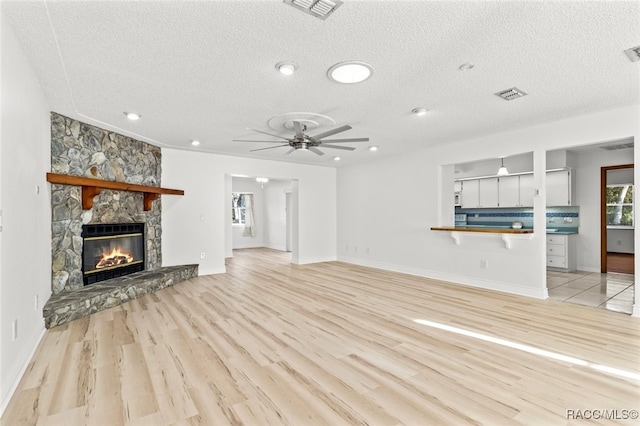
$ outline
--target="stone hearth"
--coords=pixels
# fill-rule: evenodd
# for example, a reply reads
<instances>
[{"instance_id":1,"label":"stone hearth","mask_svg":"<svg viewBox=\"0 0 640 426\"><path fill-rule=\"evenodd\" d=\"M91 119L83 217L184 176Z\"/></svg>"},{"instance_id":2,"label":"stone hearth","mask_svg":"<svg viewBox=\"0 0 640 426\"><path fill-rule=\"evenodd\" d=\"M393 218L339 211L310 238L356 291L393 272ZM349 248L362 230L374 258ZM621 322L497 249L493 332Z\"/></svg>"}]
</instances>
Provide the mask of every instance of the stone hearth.
<instances>
[{"instance_id":1,"label":"stone hearth","mask_svg":"<svg viewBox=\"0 0 640 426\"><path fill-rule=\"evenodd\" d=\"M186 265L166 267L144 271L86 286L80 289L60 293L52 296L44 306L43 313L46 328L62 325L70 321L107 309L189 279L197 277L198 273L198 265Z\"/></svg>"}]
</instances>

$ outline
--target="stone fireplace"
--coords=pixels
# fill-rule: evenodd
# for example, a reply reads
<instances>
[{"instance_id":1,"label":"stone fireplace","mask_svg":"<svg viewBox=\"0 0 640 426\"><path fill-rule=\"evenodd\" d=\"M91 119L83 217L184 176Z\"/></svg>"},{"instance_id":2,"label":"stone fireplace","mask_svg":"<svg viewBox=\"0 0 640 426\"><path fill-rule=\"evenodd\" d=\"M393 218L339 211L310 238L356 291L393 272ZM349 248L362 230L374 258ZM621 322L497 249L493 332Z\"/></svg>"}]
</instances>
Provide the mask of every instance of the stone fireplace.
<instances>
[{"instance_id":1,"label":"stone fireplace","mask_svg":"<svg viewBox=\"0 0 640 426\"><path fill-rule=\"evenodd\" d=\"M123 224L97 224L83 225L82 235L83 239L82 264L83 279L84 285L88 285L145 270L144 235L144 223L125 223Z\"/></svg>"},{"instance_id":2,"label":"stone fireplace","mask_svg":"<svg viewBox=\"0 0 640 426\"><path fill-rule=\"evenodd\" d=\"M143 193L104 190L94 198L93 208L83 211L81 188L76 186L52 184L52 290L54 294L81 288L86 284L83 272L83 225L140 223L144 225L144 269L152 269L162 266L161 242L161 197L153 202L152 210L143 211ZM51 116L52 130L52 173L78 176L159 187L161 178L161 151L158 147L77 121L52 112Z\"/></svg>"},{"instance_id":3,"label":"stone fireplace","mask_svg":"<svg viewBox=\"0 0 640 426\"><path fill-rule=\"evenodd\" d=\"M100 189L92 188L89 204L85 186L63 181L51 181L52 223L52 296L44 306L43 313L47 329L117 305L198 275L198 265L183 265L162 267L161 236L161 198L157 194L174 194L182 191L160 188L161 172L161 151L158 147L51 112L51 172L57 176L87 178L100 182L119 182L127 185L111 185L119 189L109 189L108 184ZM127 189L136 187L144 190Z\"/></svg>"}]
</instances>

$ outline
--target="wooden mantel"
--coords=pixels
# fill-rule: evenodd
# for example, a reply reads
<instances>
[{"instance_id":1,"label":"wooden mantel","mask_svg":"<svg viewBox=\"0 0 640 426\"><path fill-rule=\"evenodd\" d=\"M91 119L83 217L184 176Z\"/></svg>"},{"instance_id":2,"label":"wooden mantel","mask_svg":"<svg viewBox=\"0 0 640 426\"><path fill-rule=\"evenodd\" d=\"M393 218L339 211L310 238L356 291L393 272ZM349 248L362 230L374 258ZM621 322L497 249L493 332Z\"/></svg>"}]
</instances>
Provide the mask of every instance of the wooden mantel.
<instances>
[{"instance_id":1,"label":"wooden mantel","mask_svg":"<svg viewBox=\"0 0 640 426\"><path fill-rule=\"evenodd\" d=\"M82 186L82 206L84 210L92 209L93 203L93 198L100 193L102 189L108 189L133 192L139 192L144 194L143 205L144 212L151 210L153 201L161 194L178 195L184 195L184 191L175 189L148 186L121 182L117 182L91 178L51 173L46 174L47 181L54 184L58 184L78 186Z\"/></svg>"}]
</instances>

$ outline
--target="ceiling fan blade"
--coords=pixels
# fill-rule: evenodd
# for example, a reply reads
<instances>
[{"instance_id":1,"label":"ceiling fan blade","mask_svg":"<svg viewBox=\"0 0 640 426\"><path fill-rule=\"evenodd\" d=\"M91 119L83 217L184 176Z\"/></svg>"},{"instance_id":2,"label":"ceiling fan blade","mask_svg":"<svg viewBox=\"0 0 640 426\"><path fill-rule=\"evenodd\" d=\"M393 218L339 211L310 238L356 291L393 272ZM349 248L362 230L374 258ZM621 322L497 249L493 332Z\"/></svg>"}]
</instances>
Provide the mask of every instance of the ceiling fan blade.
<instances>
[{"instance_id":1,"label":"ceiling fan blade","mask_svg":"<svg viewBox=\"0 0 640 426\"><path fill-rule=\"evenodd\" d=\"M298 138L304 138L302 126L299 121L293 121L293 123L295 131L295 136Z\"/></svg>"},{"instance_id":2,"label":"ceiling fan blade","mask_svg":"<svg viewBox=\"0 0 640 426\"><path fill-rule=\"evenodd\" d=\"M294 151L296 150L296 149L292 147L290 150L285 153L285 155L289 155L290 154Z\"/></svg>"},{"instance_id":3,"label":"ceiling fan blade","mask_svg":"<svg viewBox=\"0 0 640 426\"><path fill-rule=\"evenodd\" d=\"M279 135L277 135L259 130L255 129L247 128L247 130L250 130L256 132L265 134L271 136L279 138L286 140L288 140L290 139Z\"/></svg>"},{"instance_id":4,"label":"ceiling fan blade","mask_svg":"<svg viewBox=\"0 0 640 426\"><path fill-rule=\"evenodd\" d=\"M338 139L322 140L322 143L334 143L353 142L365 142L369 141L369 138L348 138L346 139Z\"/></svg>"},{"instance_id":5,"label":"ceiling fan blade","mask_svg":"<svg viewBox=\"0 0 640 426\"><path fill-rule=\"evenodd\" d=\"M330 145L323 143L322 143L321 147L323 148L327 148L345 150L352 151L356 149L357 148L352 147L338 146Z\"/></svg>"},{"instance_id":6,"label":"ceiling fan blade","mask_svg":"<svg viewBox=\"0 0 640 426\"><path fill-rule=\"evenodd\" d=\"M235 142L256 142L273 143L282 143L282 141L275 141L257 140L232 140Z\"/></svg>"},{"instance_id":7,"label":"ceiling fan blade","mask_svg":"<svg viewBox=\"0 0 640 426\"><path fill-rule=\"evenodd\" d=\"M287 146L289 146L289 144L283 144L283 145L267 147L266 148L262 148L258 149L250 150L250 152L254 152L264 150L277 148Z\"/></svg>"},{"instance_id":8,"label":"ceiling fan blade","mask_svg":"<svg viewBox=\"0 0 640 426\"><path fill-rule=\"evenodd\" d=\"M340 127L339 127L319 134L314 136L310 136L310 139L316 141L325 137L333 135L353 128L349 125L345 125Z\"/></svg>"},{"instance_id":9,"label":"ceiling fan blade","mask_svg":"<svg viewBox=\"0 0 640 426\"><path fill-rule=\"evenodd\" d=\"M324 155L324 153L316 148L314 147L309 147L308 150L320 156Z\"/></svg>"}]
</instances>

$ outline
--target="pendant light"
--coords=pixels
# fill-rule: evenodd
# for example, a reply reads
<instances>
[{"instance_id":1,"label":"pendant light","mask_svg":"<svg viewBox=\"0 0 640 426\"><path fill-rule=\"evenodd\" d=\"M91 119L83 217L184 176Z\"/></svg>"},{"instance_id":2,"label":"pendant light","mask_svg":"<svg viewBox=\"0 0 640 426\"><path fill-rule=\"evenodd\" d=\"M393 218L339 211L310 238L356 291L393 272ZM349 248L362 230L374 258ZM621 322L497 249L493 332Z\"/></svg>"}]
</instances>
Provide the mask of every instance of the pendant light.
<instances>
[{"instance_id":1,"label":"pendant light","mask_svg":"<svg viewBox=\"0 0 640 426\"><path fill-rule=\"evenodd\" d=\"M509 174L508 170L504 165L504 157L501 157L501 165L498 170L497 173L498 176L505 176Z\"/></svg>"}]
</instances>

